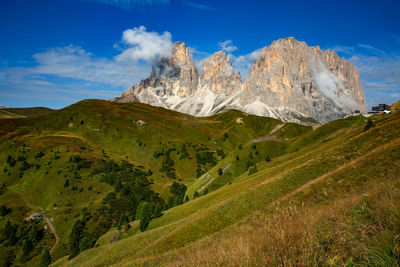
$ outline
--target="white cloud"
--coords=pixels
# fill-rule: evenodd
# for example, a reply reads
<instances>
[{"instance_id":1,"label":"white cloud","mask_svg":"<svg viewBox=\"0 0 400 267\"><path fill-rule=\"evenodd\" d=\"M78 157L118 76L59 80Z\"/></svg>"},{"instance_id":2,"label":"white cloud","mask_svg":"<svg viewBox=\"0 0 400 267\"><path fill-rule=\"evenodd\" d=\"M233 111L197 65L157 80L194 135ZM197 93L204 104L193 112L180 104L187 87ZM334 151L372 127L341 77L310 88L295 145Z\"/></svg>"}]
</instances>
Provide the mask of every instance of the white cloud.
<instances>
[{"instance_id":1,"label":"white cloud","mask_svg":"<svg viewBox=\"0 0 400 267\"><path fill-rule=\"evenodd\" d=\"M167 32L160 34L153 32L147 32L145 27L140 27L124 31L121 43L122 47L119 54L113 58L98 57L81 47L72 45L64 47L55 47L32 56L37 66L21 68L8 68L0 69L0 97L28 99L49 98L59 101L70 101L69 103L85 98L96 98L109 99L120 94L122 90L148 76L151 70L152 63L159 57L171 54L171 35Z\"/></svg>"},{"instance_id":2,"label":"white cloud","mask_svg":"<svg viewBox=\"0 0 400 267\"><path fill-rule=\"evenodd\" d=\"M367 97L367 104L369 108L380 103L384 103L391 104L400 99L400 57L386 56L382 57L361 55L355 55L347 59L355 65L359 72L361 82Z\"/></svg>"},{"instance_id":3,"label":"white cloud","mask_svg":"<svg viewBox=\"0 0 400 267\"><path fill-rule=\"evenodd\" d=\"M148 64L136 64L132 62L121 62L104 58L99 58L90 53L85 51L83 48L70 45L66 47L58 47L50 49L44 52L32 55L38 65L28 69L28 72L46 75L54 75L60 77L106 84L117 87L126 87L133 83L138 81L149 73L149 68Z\"/></svg>"},{"instance_id":4,"label":"white cloud","mask_svg":"<svg viewBox=\"0 0 400 267\"><path fill-rule=\"evenodd\" d=\"M203 10L215 10L216 8L206 5L193 2L189 1L178 1L181 2L183 4L188 6L191 7Z\"/></svg>"},{"instance_id":5,"label":"white cloud","mask_svg":"<svg viewBox=\"0 0 400 267\"><path fill-rule=\"evenodd\" d=\"M200 51L194 47L188 46L188 48L190 56L194 63L196 68L199 72L202 70L204 62L205 59L211 55L209 52Z\"/></svg>"},{"instance_id":6,"label":"white cloud","mask_svg":"<svg viewBox=\"0 0 400 267\"><path fill-rule=\"evenodd\" d=\"M160 34L153 32L147 32L145 26L126 30L123 33L121 42L122 46L120 54L116 56L112 59L97 57L91 53L86 51L81 47L71 45L64 47L58 47L50 49L44 52L32 55L38 66L29 68L26 70L31 73L46 75L54 75L60 77L91 82L101 83L116 87L120 87L124 88L138 82L150 73L152 63L158 58L164 56L170 56L172 48L171 34L167 32Z\"/></svg>"},{"instance_id":7,"label":"white cloud","mask_svg":"<svg viewBox=\"0 0 400 267\"><path fill-rule=\"evenodd\" d=\"M171 41L172 37L170 33L165 31L165 32L161 34L154 32L148 32L144 26L139 26L141 27L126 30L123 32L122 43L126 45L127 47L121 54L116 57L116 61L128 61L132 60L135 61L142 60L149 61L153 61L161 57L170 56L172 52L173 45Z\"/></svg>"},{"instance_id":8,"label":"white cloud","mask_svg":"<svg viewBox=\"0 0 400 267\"><path fill-rule=\"evenodd\" d=\"M386 56L386 53L383 51L374 47L374 46L366 44L358 44L358 47L365 50L367 53L378 56Z\"/></svg>"},{"instance_id":9,"label":"white cloud","mask_svg":"<svg viewBox=\"0 0 400 267\"><path fill-rule=\"evenodd\" d=\"M219 42L218 44L221 49L229 53L230 53L238 49L235 45L234 46L232 40L227 40L223 42Z\"/></svg>"},{"instance_id":10,"label":"white cloud","mask_svg":"<svg viewBox=\"0 0 400 267\"><path fill-rule=\"evenodd\" d=\"M258 59L261 54L262 50L262 48L260 48L248 54L237 56L232 55L231 57L233 68L234 68L236 72L240 72L243 81L244 81L250 72L253 64Z\"/></svg>"},{"instance_id":11,"label":"white cloud","mask_svg":"<svg viewBox=\"0 0 400 267\"><path fill-rule=\"evenodd\" d=\"M330 50L333 50L337 52L338 53L347 54L345 55L350 55L354 53L355 51L354 47L350 46L347 46L338 45L331 47Z\"/></svg>"},{"instance_id":12,"label":"white cloud","mask_svg":"<svg viewBox=\"0 0 400 267\"><path fill-rule=\"evenodd\" d=\"M353 110L357 107L357 103L348 97L342 95L338 97L338 89L343 88L341 81L336 75L332 73L327 71L323 63L319 62L318 69L315 63L312 59L312 71L313 77L318 87L324 95L330 99L335 103L347 108Z\"/></svg>"},{"instance_id":13,"label":"white cloud","mask_svg":"<svg viewBox=\"0 0 400 267\"><path fill-rule=\"evenodd\" d=\"M341 56L355 65L359 73L361 82L366 95L367 105L369 109L373 106L380 103L385 103L390 104L400 99L400 55L392 55L371 45L365 44L359 44L355 46L343 46L337 45L332 47L331 49L337 51Z\"/></svg>"}]
</instances>

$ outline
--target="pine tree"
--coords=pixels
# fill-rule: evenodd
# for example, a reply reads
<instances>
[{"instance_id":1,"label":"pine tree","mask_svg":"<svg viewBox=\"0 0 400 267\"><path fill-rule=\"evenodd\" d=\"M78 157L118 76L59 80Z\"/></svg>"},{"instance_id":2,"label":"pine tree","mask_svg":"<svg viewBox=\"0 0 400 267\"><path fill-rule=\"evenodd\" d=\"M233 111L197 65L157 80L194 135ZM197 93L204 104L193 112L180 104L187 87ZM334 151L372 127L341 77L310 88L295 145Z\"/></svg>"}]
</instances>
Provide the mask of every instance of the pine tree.
<instances>
[{"instance_id":1,"label":"pine tree","mask_svg":"<svg viewBox=\"0 0 400 267\"><path fill-rule=\"evenodd\" d=\"M128 217L124 214L123 213L120 217L118 224L118 230L121 230L122 226L129 222Z\"/></svg>"},{"instance_id":2,"label":"pine tree","mask_svg":"<svg viewBox=\"0 0 400 267\"><path fill-rule=\"evenodd\" d=\"M372 118L368 118L366 126L364 127L364 131L366 131L370 129L371 128L375 127L375 123L370 119Z\"/></svg>"},{"instance_id":3,"label":"pine tree","mask_svg":"<svg viewBox=\"0 0 400 267\"><path fill-rule=\"evenodd\" d=\"M24 239L22 245L22 254L21 258L22 256L23 260L26 260L27 259L29 254L33 249L34 247L31 240L27 239Z\"/></svg>"},{"instance_id":4,"label":"pine tree","mask_svg":"<svg viewBox=\"0 0 400 267\"><path fill-rule=\"evenodd\" d=\"M81 252L92 247L93 247L93 243L94 243L92 239L87 236L85 236L80 240L79 245L79 251Z\"/></svg>"},{"instance_id":5,"label":"pine tree","mask_svg":"<svg viewBox=\"0 0 400 267\"><path fill-rule=\"evenodd\" d=\"M150 205L148 202L141 202L138 208L137 213L137 218L140 219L140 231L144 231L147 229L148 225L152 218L151 217L152 213Z\"/></svg>"},{"instance_id":6,"label":"pine tree","mask_svg":"<svg viewBox=\"0 0 400 267\"><path fill-rule=\"evenodd\" d=\"M80 242L80 241L83 237L84 233L84 222L80 220L77 220L73 227L73 228L70 235L70 258L72 258L78 255L80 251L80 246L79 248Z\"/></svg>"},{"instance_id":7,"label":"pine tree","mask_svg":"<svg viewBox=\"0 0 400 267\"><path fill-rule=\"evenodd\" d=\"M38 231L35 225L33 225L30 230L28 236L32 243L35 244L40 240L39 232Z\"/></svg>"},{"instance_id":8,"label":"pine tree","mask_svg":"<svg viewBox=\"0 0 400 267\"><path fill-rule=\"evenodd\" d=\"M40 263L40 265L38 266L43 267L48 267L46 266L50 265L51 261L51 257L49 251L46 249L44 249L42 253L42 255Z\"/></svg>"},{"instance_id":9,"label":"pine tree","mask_svg":"<svg viewBox=\"0 0 400 267\"><path fill-rule=\"evenodd\" d=\"M5 229L4 231L7 239L11 239L10 238L14 231L14 227L12 225L10 221L7 221L6 226L5 224Z\"/></svg>"}]
</instances>

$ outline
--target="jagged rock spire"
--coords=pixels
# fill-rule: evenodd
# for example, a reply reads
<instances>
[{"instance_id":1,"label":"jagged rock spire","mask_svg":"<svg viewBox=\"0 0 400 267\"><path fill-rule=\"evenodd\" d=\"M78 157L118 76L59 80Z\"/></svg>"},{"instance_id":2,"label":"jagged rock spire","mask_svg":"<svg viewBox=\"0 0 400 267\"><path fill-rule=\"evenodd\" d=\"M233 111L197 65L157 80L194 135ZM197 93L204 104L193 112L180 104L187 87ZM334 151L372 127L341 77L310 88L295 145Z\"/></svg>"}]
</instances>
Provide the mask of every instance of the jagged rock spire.
<instances>
[{"instance_id":1,"label":"jagged rock spire","mask_svg":"<svg viewBox=\"0 0 400 267\"><path fill-rule=\"evenodd\" d=\"M191 59L186 45L182 42L175 42L171 58L164 58L154 65L150 77L129 88L116 100L121 102L132 101L137 101L176 110L198 116L207 116L231 108L239 109L256 115L273 117L286 121L301 122L301 118L311 117L320 122L324 122L342 117L356 110L365 111L365 96L359 78L357 69L349 62L342 59L333 51L323 51L318 46L310 47L304 42L298 41L292 37L276 40L270 46L263 48L259 57L254 63L246 81L242 84L240 74L236 73L232 66L230 56L221 51L215 53L204 61L203 69L199 75Z\"/></svg>"}]
</instances>

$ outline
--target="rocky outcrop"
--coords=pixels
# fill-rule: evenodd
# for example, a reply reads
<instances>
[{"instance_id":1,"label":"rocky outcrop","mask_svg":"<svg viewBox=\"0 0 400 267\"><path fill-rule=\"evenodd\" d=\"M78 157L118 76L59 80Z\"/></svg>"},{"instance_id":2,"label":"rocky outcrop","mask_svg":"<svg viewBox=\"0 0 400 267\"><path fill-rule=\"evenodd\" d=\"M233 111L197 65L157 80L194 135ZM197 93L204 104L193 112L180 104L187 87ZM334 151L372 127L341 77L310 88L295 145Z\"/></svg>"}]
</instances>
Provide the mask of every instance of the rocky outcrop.
<instances>
[{"instance_id":1,"label":"rocky outcrop","mask_svg":"<svg viewBox=\"0 0 400 267\"><path fill-rule=\"evenodd\" d=\"M290 109L298 112L307 117L311 117L319 121L324 122L342 117L356 110L365 111L365 96L359 78L357 69L349 62L339 58L334 51L324 51L318 47L310 47L304 42L300 42L291 37L273 42L271 46L264 48L260 56L253 65L252 70L243 86L243 91L240 97L240 104L248 109L257 104L257 115L266 115L268 109ZM267 106L260 109L260 102Z\"/></svg>"},{"instance_id":2,"label":"rocky outcrop","mask_svg":"<svg viewBox=\"0 0 400 267\"><path fill-rule=\"evenodd\" d=\"M205 59L203 68L200 77L199 87L202 89L206 89L216 93L222 93L226 95L229 95L236 90L239 89L242 84L241 77L239 73L235 73L233 68L231 62L230 56L226 57L225 51L220 51L213 54L210 58Z\"/></svg>"},{"instance_id":3,"label":"rocky outcrop","mask_svg":"<svg viewBox=\"0 0 400 267\"><path fill-rule=\"evenodd\" d=\"M226 53L220 50L205 60L204 63L203 68L200 74L197 91L186 99L183 100L174 107L178 111L198 116L208 116L216 113L221 105L231 94L240 90L242 84L240 74L235 73L231 63L230 56L226 57Z\"/></svg>"},{"instance_id":4,"label":"rocky outcrop","mask_svg":"<svg viewBox=\"0 0 400 267\"><path fill-rule=\"evenodd\" d=\"M304 42L300 42L291 37L278 40L263 49L261 54L255 62L249 75L242 85L240 74L234 72L230 58L222 50L205 59L202 71L198 74L190 58L186 45L182 42L175 43L171 58L163 58L154 66L150 77L127 89L116 101L124 102L137 101L163 107L198 116L208 116L224 110L234 108L253 114L272 117L285 121L304 122L308 118L312 118L320 122L325 122L342 117L356 110L365 111L365 96L358 75L358 71L351 63L339 58L335 52L321 50L318 46L310 47Z\"/></svg>"},{"instance_id":5,"label":"rocky outcrop","mask_svg":"<svg viewBox=\"0 0 400 267\"><path fill-rule=\"evenodd\" d=\"M173 97L183 98L191 95L196 91L198 82L198 73L190 57L188 49L184 42L175 42L173 48L171 58L161 58L160 61L153 65L150 77L142 81L138 84L130 87L122 93L120 97L114 100L118 102L131 102L136 101L158 106L169 107Z\"/></svg>"}]
</instances>

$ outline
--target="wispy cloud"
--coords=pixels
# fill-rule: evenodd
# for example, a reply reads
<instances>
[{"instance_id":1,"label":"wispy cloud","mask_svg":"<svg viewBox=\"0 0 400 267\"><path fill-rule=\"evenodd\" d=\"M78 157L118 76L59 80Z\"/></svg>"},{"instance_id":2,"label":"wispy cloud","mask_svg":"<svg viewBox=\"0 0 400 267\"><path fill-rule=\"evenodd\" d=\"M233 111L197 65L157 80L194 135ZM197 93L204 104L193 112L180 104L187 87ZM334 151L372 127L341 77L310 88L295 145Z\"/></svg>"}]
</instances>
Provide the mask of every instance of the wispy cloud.
<instances>
[{"instance_id":1,"label":"wispy cloud","mask_svg":"<svg viewBox=\"0 0 400 267\"><path fill-rule=\"evenodd\" d=\"M92 82L101 83L116 87L126 87L130 84L144 75L146 63L124 62L105 58L97 57L80 47L71 45L66 47L58 47L50 49L44 52L33 55L37 66L29 68L26 68L27 74L50 75L54 75L59 77Z\"/></svg>"},{"instance_id":2,"label":"wispy cloud","mask_svg":"<svg viewBox=\"0 0 400 267\"><path fill-rule=\"evenodd\" d=\"M79 1L86 2L96 2L104 4L109 5L115 6L126 10L131 10L137 7L144 7L152 5L168 5L170 2L170 0L81 0Z\"/></svg>"},{"instance_id":3,"label":"wispy cloud","mask_svg":"<svg viewBox=\"0 0 400 267\"><path fill-rule=\"evenodd\" d=\"M259 57L261 53L262 49L262 48L255 50L250 53L243 55L236 56L231 54L232 64L235 71L240 73L243 81L245 80L250 72L252 67L254 63Z\"/></svg>"},{"instance_id":4,"label":"wispy cloud","mask_svg":"<svg viewBox=\"0 0 400 267\"><path fill-rule=\"evenodd\" d=\"M233 43L232 40L227 40L223 42L219 42L218 44L221 49L229 53L230 53L238 49Z\"/></svg>"},{"instance_id":5,"label":"wispy cloud","mask_svg":"<svg viewBox=\"0 0 400 267\"><path fill-rule=\"evenodd\" d=\"M197 3L196 2L188 1L178 1L181 2L183 4L188 6L191 7L198 9L207 10L216 10L216 8L206 5Z\"/></svg>"},{"instance_id":6,"label":"wispy cloud","mask_svg":"<svg viewBox=\"0 0 400 267\"><path fill-rule=\"evenodd\" d=\"M190 47L188 47L191 58L194 62L196 68L199 72L202 70L204 62L205 59L211 55L209 52L201 51L194 47L188 46Z\"/></svg>"},{"instance_id":7,"label":"wispy cloud","mask_svg":"<svg viewBox=\"0 0 400 267\"><path fill-rule=\"evenodd\" d=\"M358 44L354 46L339 46L341 45L332 46L331 49L336 51L339 55L353 63L358 70L363 88L366 95L368 108L377 104L382 103L390 104L400 99L400 56L396 54L392 54L367 44Z\"/></svg>"},{"instance_id":8,"label":"wispy cloud","mask_svg":"<svg viewBox=\"0 0 400 267\"><path fill-rule=\"evenodd\" d=\"M362 49L365 52L372 55L381 56L387 56L387 54L382 50L378 49L371 45L365 44L358 44L358 47Z\"/></svg>"},{"instance_id":9,"label":"wispy cloud","mask_svg":"<svg viewBox=\"0 0 400 267\"><path fill-rule=\"evenodd\" d=\"M148 76L151 70L151 66L156 59L162 56L168 56L172 48L171 34L167 32L162 33L148 32L144 26L124 31L121 42L117 46L120 53L113 58L99 57L78 46L71 45L63 47L57 47L32 55L36 66L21 68L6 68L0 69L0 98L26 99L30 98L35 99L39 97L45 99L51 98L52 100L63 101L67 104L85 98L96 98L109 99L120 94L122 90Z\"/></svg>"}]
</instances>

